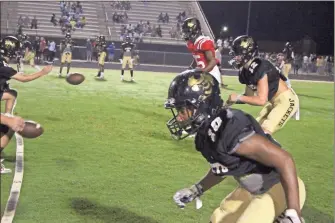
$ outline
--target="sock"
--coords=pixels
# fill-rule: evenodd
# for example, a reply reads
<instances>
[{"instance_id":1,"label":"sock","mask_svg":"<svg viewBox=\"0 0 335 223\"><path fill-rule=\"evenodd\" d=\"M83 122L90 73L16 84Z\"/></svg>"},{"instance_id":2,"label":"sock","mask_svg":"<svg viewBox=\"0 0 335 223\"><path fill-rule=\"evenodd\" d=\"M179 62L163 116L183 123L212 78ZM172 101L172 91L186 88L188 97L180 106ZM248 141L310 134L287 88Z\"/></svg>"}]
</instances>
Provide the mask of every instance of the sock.
<instances>
[{"instance_id":1,"label":"sock","mask_svg":"<svg viewBox=\"0 0 335 223\"><path fill-rule=\"evenodd\" d=\"M69 74L70 68L70 64L68 64L67 67L67 74Z\"/></svg>"},{"instance_id":2,"label":"sock","mask_svg":"<svg viewBox=\"0 0 335 223\"><path fill-rule=\"evenodd\" d=\"M59 73L62 74L63 65L62 67L61 65Z\"/></svg>"},{"instance_id":3,"label":"sock","mask_svg":"<svg viewBox=\"0 0 335 223\"><path fill-rule=\"evenodd\" d=\"M42 71L41 70L39 66L35 66L35 70L36 68L38 71Z\"/></svg>"},{"instance_id":4,"label":"sock","mask_svg":"<svg viewBox=\"0 0 335 223\"><path fill-rule=\"evenodd\" d=\"M124 70L121 70L121 74L123 77L124 73Z\"/></svg>"},{"instance_id":5,"label":"sock","mask_svg":"<svg viewBox=\"0 0 335 223\"><path fill-rule=\"evenodd\" d=\"M289 81L288 77L286 83L289 88L291 88L290 79Z\"/></svg>"},{"instance_id":6,"label":"sock","mask_svg":"<svg viewBox=\"0 0 335 223\"><path fill-rule=\"evenodd\" d=\"M100 78L103 78L104 77L104 73L102 72L100 72L101 76L100 74Z\"/></svg>"},{"instance_id":7,"label":"sock","mask_svg":"<svg viewBox=\"0 0 335 223\"><path fill-rule=\"evenodd\" d=\"M130 70L131 77L133 77L133 70Z\"/></svg>"}]
</instances>

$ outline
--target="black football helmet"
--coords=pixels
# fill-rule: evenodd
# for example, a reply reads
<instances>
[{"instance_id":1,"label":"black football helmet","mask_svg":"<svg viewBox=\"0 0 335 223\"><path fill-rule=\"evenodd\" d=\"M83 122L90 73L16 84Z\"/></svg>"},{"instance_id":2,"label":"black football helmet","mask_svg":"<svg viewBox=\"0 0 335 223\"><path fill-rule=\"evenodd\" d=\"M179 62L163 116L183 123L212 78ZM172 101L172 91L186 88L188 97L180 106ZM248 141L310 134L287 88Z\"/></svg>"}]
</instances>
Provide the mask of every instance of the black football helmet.
<instances>
[{"instance_id":1,"label":"black football helmet","mask_svg":"<svg viewBox=\"0 0 335 223\"><path fill-rule=\"evenodd\" d=\"M222 108L223 102L221 98L219 84L215 78L211 74L202 72L197 70L186 70L174 78L170 85L168 92L168 97L165 103L165 108L171 110L173 117L166 123L167 127L170 131L172 137L178 140L184 139L188 136L197 132L198 130L204 123L212 118ZM188 133L183 135L183 130ZM183 118L180 118L182 114Z\"/></svg>"},{"instance_id":2,"label":"black football helmet","mask_svg":"<svg viewBox=\"0 0 335 223\"><path fill-rule=\"evenodd\" d=\"M182 25L182 35L185 41L191 40L193 43L196 39L196 38L202 35L201 26L199 20L196 18L193 17L185 19Z\"/></svg>"},{"instance_id":3,"label":"black football helmet","mask_svg":"<svg viewBox=\"0 0 335 223\"><path fill-rule=\"evenodd\" d=\"M258 46L256 42L254 41L252 37L245 35L243 35L238 37L233 41L232 46L230 53L231 56L233 56L234 63L233 64L238 68L242 67L242 66L255 57L258 56Z\"/></svg>"},{"instance_id":4,"label":"black football helmet","mask_svg":"<svg viewBox=\"0 0 335 223\"><path fill-rule=\"evenodd\" d=\"M125 42L131 42L131 40L130 36L126 36L125 38Z\"/></svg>"},{"instance_id":5,"label":"black football helmet","mask_svg":"<svg viewBox=\"0 0 335 223\"><path fill-rule=\"evenodd\" d=\"M16 37L12 36L8 36L4 38L3 38L0 43L0 57L7 57L12 58L16 56L16 52L20 50L21 46L21 44L19 40Z\"/></svg>"}]
</instances>

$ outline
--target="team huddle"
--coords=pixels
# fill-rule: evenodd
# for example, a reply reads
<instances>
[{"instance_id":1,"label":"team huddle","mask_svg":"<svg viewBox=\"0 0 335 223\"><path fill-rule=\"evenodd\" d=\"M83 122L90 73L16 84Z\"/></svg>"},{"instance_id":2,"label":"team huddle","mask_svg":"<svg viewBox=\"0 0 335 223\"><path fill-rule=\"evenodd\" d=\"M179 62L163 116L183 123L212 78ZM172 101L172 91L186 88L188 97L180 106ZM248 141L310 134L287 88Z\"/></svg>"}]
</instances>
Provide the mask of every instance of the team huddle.
<instances>
[{"instance_id":1,"label":"team huddle","mask_svg":"<svg viewBox=\"0 0 335 223\"><path fill-rule=\"evenodd\" d=\"M283 128L290 118L299 110L299 98L290 85L287 76L277 67L269 61L258 57L258 46L255 40L249 36L239 36L233 42L231 52L233 65L239 72L239 82L245 86L245 91L241 94L231 93L225 102L222 98L228 96L221 93L221 88L225 89L220 68L220 62L215 56L216 46L211 38L202 34L199 20L195 18L187 18L182 25L182 31L184 40L193 57L193 61L189 69L174 77L168 89L168 96L164 106L172 112L172 117L166 124L173 138L180 140L193 135L196 149L209 162L209 169L206 175L192 186L177 191L173 197L174 202L181 208L185 208L186 204L195 200L199 201L199 197L229 176L234 177L238 184L237 188L224 198L218 208L213 211L210 222L215 223L302 223L301 210L305 202L306 194L304 182L297 175L293 157L271 136ZM6 37L1 41L0 48L0 96L2 101L6 101L5 113L1 115L1 151L5 148L14 133L22 130L24 126L23 119L12 115L18 93L6 83L12 78L24 82L34 80L47 74L52 70L52 66L46 66L42 70L33 63L34 55L27 40L22 43L15 37ZM133 53L135 46L127 36L121 46L122 50L120 61L122 65L120 79L124 81L124 70L128 64L132 81L134 81L133 72ZM67 75L69 75L74 43L69 33L61 43L62 52L59 76L62 76L63 68L67 62ZM21 60L28 62L39 71L30 75L24 75L8 66L8 59L18 56L18 49L25 49L24 59L18 58L18 70L22 69ZM104 36L98 36L97 41L99 70L96 78L104 79L104 64L107 53L107 44ZM246 112L230 107L235 104L246 104L263 107L256 119ZM8 171L3 167L0 171Z\"/></svg>"}]
</instances>

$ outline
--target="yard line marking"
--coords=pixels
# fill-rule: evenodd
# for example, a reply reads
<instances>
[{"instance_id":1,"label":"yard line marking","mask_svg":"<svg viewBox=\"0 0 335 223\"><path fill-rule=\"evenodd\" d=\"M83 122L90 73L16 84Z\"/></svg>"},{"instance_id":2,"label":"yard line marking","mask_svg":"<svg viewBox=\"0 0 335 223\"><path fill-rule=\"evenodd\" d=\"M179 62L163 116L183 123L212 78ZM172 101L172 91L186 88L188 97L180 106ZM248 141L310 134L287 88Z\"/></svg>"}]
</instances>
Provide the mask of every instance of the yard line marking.
<instances>
[{"instance_id":1,"label":"yard line marking","mask_svg":"<svg viewBox=\"0 0 335 223\"><path fill-rule=\"evenodd\" d=\"M16 160L15 173L10 193L3 216L1 220L1 223L12 223L13 220L15 215L16 209L18 202L22 185L24 168L24 142L22 136L16 133L15 132L16 142Z\"/></svg>"}]
</instances>

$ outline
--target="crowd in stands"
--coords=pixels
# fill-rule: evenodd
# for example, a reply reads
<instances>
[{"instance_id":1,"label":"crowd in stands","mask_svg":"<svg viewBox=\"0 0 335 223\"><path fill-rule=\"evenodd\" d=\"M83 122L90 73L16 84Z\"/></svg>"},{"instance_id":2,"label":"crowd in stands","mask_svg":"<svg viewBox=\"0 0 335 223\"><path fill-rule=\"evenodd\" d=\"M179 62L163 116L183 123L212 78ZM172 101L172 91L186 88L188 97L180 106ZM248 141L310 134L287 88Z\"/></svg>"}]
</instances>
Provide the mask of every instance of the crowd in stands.
<instances>
[{"instance_id":1,"label":"crowd in stands","mask_svg":"<svg viewBox=\"0 0 335 223\"><path fill-rule=\"evenodd\" d=\"M70 2L60 1L60 6L61 16L57 22L56 15L54 14L53 13L50 22L55 26L60 25L62 33L64 34L68 32L74 31L79 28L83 28L86 24L86 18L83 14L83 8L80 1L72 2Z\"/></svg>"},{"instance_id":2,"label":"crowd in stands","mask_svg":"<svg viewBox=\"0 0 335 223\"><path fill-rule=\"evenodd\" d=\"M294 59L292 63L292 73L299 76L299 72L304 73L316 73L320 75L334 75L334 56L318 56L315 54L309 54L311 55L304 54L294 53ZM227 37L223 39L218 39L216 43L217 46L222 46L222 52L221 50L222 55L228 56L234 39L233 37ZM282 53L274 52L260 52L259 55L262 58L270 60L271 62L279 67L280 66L279 61L279 57L284 55Z\"/></svg>"},{"instance_id":3,"label":"crowd in stands","mask_svg":"<svg viewBox=\"0 0 335 223\"><path fill-rule=\"evenodd\" d=\"M112 9L117 10L130 10L131 8L131 6L130 1L112 1L111 4Z\"/></svg>"},{"instance_id":4,"label":"crowd in stands","mask_svg":"<svg viewBox=\"0 0 335 223\"><path fill-rule=\"evenodd\" d=\"M38 22L36 16L34 16L32 20L27 16L26 15L24 19L23 19L21 15L20 16L18 20L18 28L22 33L22 28L29 28L30 26L30 29L39 29L37 28L38 26Z\"/></svg>"}]
</instances>

